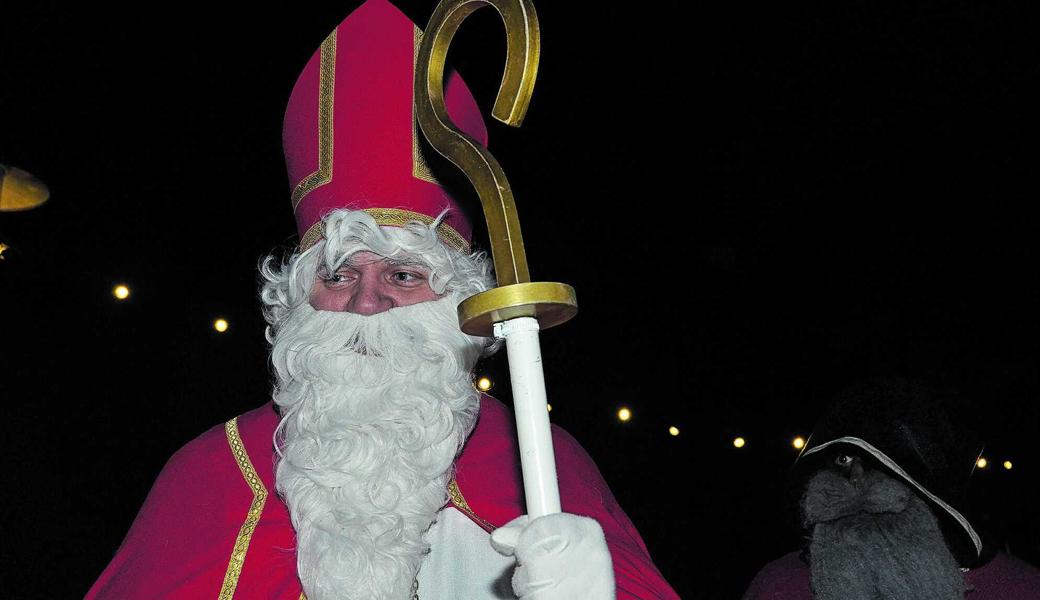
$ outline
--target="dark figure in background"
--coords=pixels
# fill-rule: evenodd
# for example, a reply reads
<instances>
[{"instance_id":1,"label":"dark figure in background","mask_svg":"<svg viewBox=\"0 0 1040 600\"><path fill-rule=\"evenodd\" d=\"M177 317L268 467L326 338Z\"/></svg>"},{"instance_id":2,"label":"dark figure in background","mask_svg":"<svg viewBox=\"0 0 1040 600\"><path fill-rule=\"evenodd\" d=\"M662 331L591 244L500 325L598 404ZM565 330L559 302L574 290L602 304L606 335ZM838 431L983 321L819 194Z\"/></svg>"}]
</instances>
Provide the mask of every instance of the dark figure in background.
<instances>
[{"instance_id":1,"label":"dark figure in background","mask_svg":"<svg viewBox=\"0 0 1040 600\"><path fill-rule=\"evenodd\" d=\"M926 503L906 485L873 464L868 454L846 449L836 449L828 453L824 466L811 477L802 500L803 523L811 532L808 550L813 589L818 599L841 598L845 599L902 598L949 600L963 597L964 581L956 560L946 545L937 520Z\"/></svg>"},{"instance_id":2,"label":"dark figure in background","mask_svg":"<svg viewBox=\"0 0 1040 600\"><path fill-rule=\"evenodd\" d=\"M1007 600L1040 599L1040 570L1011 557L984 548L982 540L966 518L967 483L982 449L969 432L955 425L942 405L924 385L895 378L873 380L853 386L840 394L830 413L820 422L792 470L789 493L805 535L806 546L765 566L745 593L745 600Z\"/></svg>"}]
</instances>

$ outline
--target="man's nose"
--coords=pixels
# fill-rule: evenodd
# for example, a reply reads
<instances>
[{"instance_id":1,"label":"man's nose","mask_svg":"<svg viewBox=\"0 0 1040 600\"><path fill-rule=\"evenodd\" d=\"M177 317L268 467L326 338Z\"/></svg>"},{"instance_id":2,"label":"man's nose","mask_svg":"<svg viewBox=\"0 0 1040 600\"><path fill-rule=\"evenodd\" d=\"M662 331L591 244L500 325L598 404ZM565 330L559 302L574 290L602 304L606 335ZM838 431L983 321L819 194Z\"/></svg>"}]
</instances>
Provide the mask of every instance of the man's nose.
<instances>
[{"instance_id":1,"label":"man's nose","mask_svg":"<svg viewBox=\"0 0 1040 600\"><path fill-rule=\"evenodd\" d=\"M854 484L858 484L863 480L864 474L864 467L862 461L856 457L853 461L850 472L850 481Z\"/></svg>"},{"instance_id":2,"label":"man's nose","mask_svg":"<svg viewBox=\"0 0 1040 600\"><path fill-rule=\"evenodd\" d=\"M362 315L371 315L383 312L394 307L394 299L386 294L379 282L362 277L357 283L354 291L347 303L345 311Z\"/></svg>"}]
</instances>

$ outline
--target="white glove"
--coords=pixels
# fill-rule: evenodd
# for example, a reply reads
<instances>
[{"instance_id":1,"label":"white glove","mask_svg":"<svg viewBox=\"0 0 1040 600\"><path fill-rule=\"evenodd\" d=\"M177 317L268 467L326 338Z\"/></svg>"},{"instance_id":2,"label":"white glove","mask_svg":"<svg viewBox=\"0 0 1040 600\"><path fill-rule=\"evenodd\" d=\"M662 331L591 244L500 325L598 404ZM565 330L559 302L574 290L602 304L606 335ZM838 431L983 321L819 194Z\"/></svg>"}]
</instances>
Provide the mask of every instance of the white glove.
<instances>
[{"instance_id":1,"label":"white glove","mask_svg":"<svg viewBox=\"0 0 1040 600\"><path fill-rule=\"evenodd\" d=\"M615 586L612 561L602 529L594 519L567 513L556 513L531 520L525 515L517 518L491 533L491 546L504 556L515 556L517 563L512 580L513 591L519 600L615 600Z\"/></svg>"}]
</instances>

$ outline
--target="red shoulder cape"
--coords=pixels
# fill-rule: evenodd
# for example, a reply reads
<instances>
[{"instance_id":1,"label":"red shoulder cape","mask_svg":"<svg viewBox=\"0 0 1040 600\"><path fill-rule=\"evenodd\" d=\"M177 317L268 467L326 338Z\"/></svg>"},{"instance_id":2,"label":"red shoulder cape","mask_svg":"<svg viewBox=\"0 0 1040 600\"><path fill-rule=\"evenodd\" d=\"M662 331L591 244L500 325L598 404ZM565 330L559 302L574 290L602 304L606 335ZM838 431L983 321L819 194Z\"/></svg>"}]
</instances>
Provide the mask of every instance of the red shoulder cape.
<instances>
[{"instance_id":1,"label":"red shoulder cape","mask_svg":"<svg viewBox=\"0 0 1040 600\"><path fill-rule=\"evenodd\" d=\"M173 455L160 474L118 552L85 597L89 600L175 599L190 598L252 598L297 600L303 593L295 569L295 537L287 509L275 493L273 437L278 417L271 402L206 432ZM642 539L613 496L590 456L563 428L553 425L553 438L563 511L594 518L602 525L613 558L618 599L678 599L651 561ZM479 420L456 464L455 484L450 489L451 504L489 532L523 513L524 500L515 427L509 409L490 396L482 396Z\"/></svg>"}]
</instances>

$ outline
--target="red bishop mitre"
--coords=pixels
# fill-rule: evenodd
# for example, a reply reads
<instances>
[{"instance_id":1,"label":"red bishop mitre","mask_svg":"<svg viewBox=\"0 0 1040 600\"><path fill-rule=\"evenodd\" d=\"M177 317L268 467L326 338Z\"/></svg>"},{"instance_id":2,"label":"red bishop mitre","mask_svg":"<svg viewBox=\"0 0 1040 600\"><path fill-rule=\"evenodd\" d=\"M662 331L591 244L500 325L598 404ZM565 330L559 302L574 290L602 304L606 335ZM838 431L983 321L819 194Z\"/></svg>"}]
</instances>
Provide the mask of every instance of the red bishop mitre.
<instances>
[{"instance_id":1,"label":"red bishop mitre","mask_svg":"<svg viewBox=\"0 0 1040 600\"><path fill-rule=\"evenodd\" d=\"M322 237L322 218L334 209L347 208L368 212L380 225L401 226L416 220L430 225L446 208L450 210L437 231L442 241L463 252L469 252L473 228L460 207L432 175L420 152L420 131L415 119L413 93L414 71L422 30L386 0L367 0L330 33L310 59L295 84L288 103L283 126L283 146L301 249L309 248ZM445 99L448 112L456 126L483 145L487 145L487 132L476 102L460 77L450 71L445 78Z\"/></svg>"}]
</instances>

